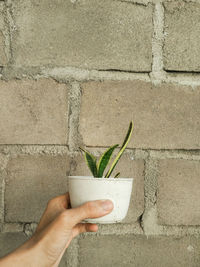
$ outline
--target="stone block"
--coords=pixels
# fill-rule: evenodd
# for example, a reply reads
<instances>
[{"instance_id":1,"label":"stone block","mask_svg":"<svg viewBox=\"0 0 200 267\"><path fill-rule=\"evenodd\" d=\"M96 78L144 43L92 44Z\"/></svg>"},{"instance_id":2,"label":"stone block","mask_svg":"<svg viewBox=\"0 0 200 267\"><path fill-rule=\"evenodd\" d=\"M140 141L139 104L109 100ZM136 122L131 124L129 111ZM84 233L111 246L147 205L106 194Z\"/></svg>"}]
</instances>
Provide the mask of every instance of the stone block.
<instances>
[{"instance_id":1,"label":"stone block","mask_svg":"<svg viewBox=\"0 0 200 267\"><path fill-rule=\"evenodd\" d=\"M24 80L0 81L0 144L67 144L68 114L68 87L64 84L60 84L51 79L30 80L26 79Z\"/></svg>"},{"instance_id":2,"label":"stone block","mask_svg":"<svg viewBox=\"0 0 200 267\"><path fill-rule=\"evenodd\" d=\"M200 189L199 175L200 171L200 162L195 160L173 159L159 160L158 194L157 204L158 206L158 216L160 224L169 225L200 225L200 207L199 203Z\"/></svg>"},{"instance_id":3,"label":"stone block","mask_svg":"<svg viewBox=\"0 0 200 267\"><path fill-rule=\"evenodd\" d=\"M163 83L160 85L154 85L149 82L136 80L134 81L118 81L90 82L82 84L82 95L79 131L83 138L83 141L86 146L108 146L116 144L122 144L130 122L133 119L134 127L132 136L128 146L129 148L158 149L200 149L200 125L199 121L200 113L200 87L196 87L194 91L190 86L185 86L169 83Z\"/></svg>"},{"instance_id":4,"label":"stone block","mask_svg":"<svg viewBox=\"0 0 200 267\"><path fill-rule=\"evenodd\" d=\"M70 66L88 69L113 69L137 71L151 71L152 55L151 47L152 35L152 5L144 6L120 1L100 0L70 1L60 0L59 3L55 0L50 2L45 0L36 3L34 0L23 1L13 1L12 9L15 23L18 30L13 35L13 53L16 66L37 66L41 65L56 66Z\"/></svg>"},{"instance_id":5,"label":"stone block","mask_svg":"<svg viewBox=\"0 0 200 267\"><path fill-rule=\"evenodd\" d=\"M79 253L79 267L113 267L117 266L124 267L187 267L195 267L199 266L200 258L200 239L193 237L183 237L179 238L171 236L169 237L163 236L157 237L148 237L137 235L105 235L101 236L89 236L81 238L79 242L80 246Z\"/></svg>"},{"instance_id":6,"label":"stone block","mask_svg":"<svg viewBox=\"0 0 200 267\"><path fill-rule=\"evenodd\" d=\"M179 71L193 71L197 72L200 71L200 63L199 65L200 57L200 45L199 47L200 39L200 22L199 18L200 8L200 3L195 3L183 1L166 1L165 5L165 29L164 58L164 69L172 71L172 70Z\"/></svg>"}]
</instances>

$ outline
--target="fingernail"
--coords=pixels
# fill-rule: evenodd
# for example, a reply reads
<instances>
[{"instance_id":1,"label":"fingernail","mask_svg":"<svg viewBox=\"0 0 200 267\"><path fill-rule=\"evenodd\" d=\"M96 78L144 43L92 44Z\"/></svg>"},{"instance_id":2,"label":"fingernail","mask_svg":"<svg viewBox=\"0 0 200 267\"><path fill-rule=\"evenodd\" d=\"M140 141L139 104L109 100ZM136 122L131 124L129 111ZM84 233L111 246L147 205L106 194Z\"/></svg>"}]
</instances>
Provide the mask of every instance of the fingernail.
<instances>
[{"instance_id":1,"label":"fingernail","mask_svg":"<svg viewBox=\"0 0 200 267\"><path fill-rule=\"evenodd\" d=\"M107 211L111 210L113 207L113 205L111 201L109 200L102 200L101 205L104 210Z\"/></svg>"}]
</instances>

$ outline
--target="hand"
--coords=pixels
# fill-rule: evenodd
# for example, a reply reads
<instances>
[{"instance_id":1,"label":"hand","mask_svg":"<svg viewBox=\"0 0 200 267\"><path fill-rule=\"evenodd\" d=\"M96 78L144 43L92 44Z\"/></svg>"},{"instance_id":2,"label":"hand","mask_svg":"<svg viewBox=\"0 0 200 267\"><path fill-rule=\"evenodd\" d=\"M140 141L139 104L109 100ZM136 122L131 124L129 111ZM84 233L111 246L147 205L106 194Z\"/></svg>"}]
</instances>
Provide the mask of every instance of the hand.
<instances>
[{"instance_id":1,"label":"hand","mask_svg":"<svg viewBox=\"0 0 200 267\"><path fill-rule=\"evenodd\" d=\"M0 266L16 266L36 266L40 267L47 266L58 266L61 259L66 249L69 245L72 239L79 234L85 232L96 232L98 228L97 224L81 223L82 220L89 218L95 218L103 216L111 212L113 208L112 202L108 200L102 200L90 201L79 207L71 209L70 202L69 193L67 193L50 200L34 234L29 240L14 252L0 260Z\"/></svg>"}]
</instances>

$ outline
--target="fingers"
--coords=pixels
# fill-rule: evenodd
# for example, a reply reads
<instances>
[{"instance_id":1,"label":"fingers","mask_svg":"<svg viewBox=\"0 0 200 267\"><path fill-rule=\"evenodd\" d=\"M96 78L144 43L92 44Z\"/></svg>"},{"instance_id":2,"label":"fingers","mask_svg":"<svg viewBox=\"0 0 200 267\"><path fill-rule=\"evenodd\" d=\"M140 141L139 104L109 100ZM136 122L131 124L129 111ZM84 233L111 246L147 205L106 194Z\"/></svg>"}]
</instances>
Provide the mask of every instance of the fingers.
<instances>
[{"instance_id":1,"label":"fingers","mask_svg":"<svg viewBox=\"0 0 200 267\"><path fill-rule=\"evenodd\" d=\"M47 208L41 219L39 224L36 230L36 232L38 232L42 230L56 218L57 218L60 223L60 227L65 231L66 230L72 229L79 223L83 220L89 218L96 218L101 217L111 212L113 208L113 203L109 200L99 200L86 202L86 203L76 208L71 209L67 209L70 205L70 201L69 194L67 191L67 193L57 197L49 201ZM92 228L88 228L89 230L94 229ZM95 227L93 226L88 226L91 227Z\"/></svg>"},{"instance_id":2,"label":"fingers","mask_svg":"<svg viewBox=\"0 0 200 267\"><path fill-rule=\"evenodd\" d=\"M59 209L63 208L65 209L69 208L70 204L70 200L69 193L68 191L67 193L63 194L52 199L48 202L49 209L50 208L58 208L56 209L61 208Z\"/></svg>"},{"instance_id":3,"label":"fingers","mask_svg":"<svg viewBox=\"0 0 200 267\"><path fill-rule=\"evenodd\" d=\"M46 209L40 221L36 230L36 232L40 231L46 226L50 223L62 212L71 207L69 194L67 191L67 193L56 197L50 200L47 205Z\"/></svg>"},{"instance_id":4,"label":"fingers","mask_svg":"<svg viewBox=\"0 0 200 267\"><path fill-rule=\"evenodd\" d=\"M73 229L73 238L79 234L81 233L88 232L96 232L98 231L98 227L97 224L85 223L80 223L76 225Z\"/></svg>"},{"instance_id":5,"label":"fingers","mask_svg":"<svg viewBox=\"0 0 200 267\"><path fill-rule=\"evenodd\" d=\"M69 218L69 222L72 226L72 227L79 223L83 220L89 218L96 218L101 217L111 212L114 206L113 205L112 201L108 200L98 200L94 201L90 201L76 208L71 209L67 210L68 218Z\"/></svg>"}]
</instances>

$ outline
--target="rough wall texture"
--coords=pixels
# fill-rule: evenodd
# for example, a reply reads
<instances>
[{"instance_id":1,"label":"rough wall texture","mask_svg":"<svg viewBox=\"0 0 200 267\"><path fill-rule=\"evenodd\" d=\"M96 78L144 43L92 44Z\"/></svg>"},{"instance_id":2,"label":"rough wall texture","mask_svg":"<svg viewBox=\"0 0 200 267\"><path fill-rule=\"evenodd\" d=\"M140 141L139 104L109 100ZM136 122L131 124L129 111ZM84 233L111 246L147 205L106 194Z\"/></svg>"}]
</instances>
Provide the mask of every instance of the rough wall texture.
<instances>
[{"instance_id":1,"label":"rough wall texture","mask_svg":"<svg viewBox=\"0 0 200 267\"><path fill-rule=\"evenodd\" d=\"M127 217L122 223L111 225L100 225L98 233L83 234L72 242L62 260L60 266L81 267L106 266L125 267L129 266L142 267L200 267L200 72L200 4L199 0L176 1L148 0L58 0L45 0L41 1L27 0L0 0L0 256L4 255L26 240L33 232L48 200L53 197L67 191L67 174L86 175L90 173L78 148L82 144L98 156L109 146L122 141L129 121L133 120L135 126L132 139L126 152L121 158L117 167L126 177L135 177L135 184Z\"/></svg>"}]
</instances>

